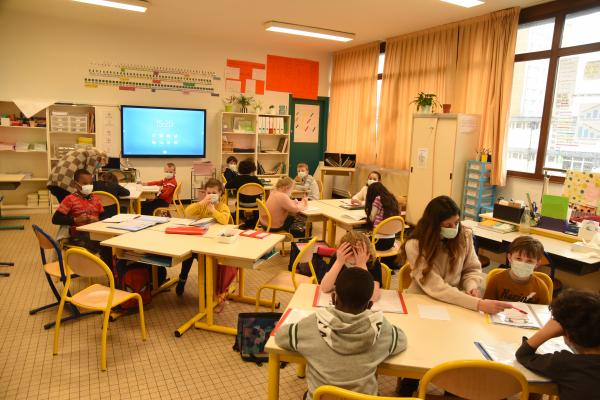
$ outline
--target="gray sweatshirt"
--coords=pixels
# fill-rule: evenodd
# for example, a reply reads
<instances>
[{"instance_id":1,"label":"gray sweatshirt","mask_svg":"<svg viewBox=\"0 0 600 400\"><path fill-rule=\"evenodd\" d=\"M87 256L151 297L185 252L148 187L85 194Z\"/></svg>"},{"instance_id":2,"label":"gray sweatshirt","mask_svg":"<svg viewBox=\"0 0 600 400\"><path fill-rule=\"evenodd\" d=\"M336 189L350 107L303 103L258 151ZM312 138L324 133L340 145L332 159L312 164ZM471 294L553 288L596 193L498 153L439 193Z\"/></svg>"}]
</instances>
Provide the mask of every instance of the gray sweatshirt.
<instances>
[{"instance_id":1,"label":"gray sweatshirt","mask_svg":"<svg viewBox=\"0 0 600 400\"><path fill-rule=\"evenodd\" d=\"M375 373L378 365L390 356L406 349L406 336L400 329L392 325L384 318L383 313L367 310L357 315L345 313L330 307L320 309L314 314L296 323L281 326L277 331L275 337L276 343L282 348L300 353L307 361L308 400L312 399L313 392L321 385L333 385L364 394L378 395L378 385Z\"/></svg>"}]
</instances>

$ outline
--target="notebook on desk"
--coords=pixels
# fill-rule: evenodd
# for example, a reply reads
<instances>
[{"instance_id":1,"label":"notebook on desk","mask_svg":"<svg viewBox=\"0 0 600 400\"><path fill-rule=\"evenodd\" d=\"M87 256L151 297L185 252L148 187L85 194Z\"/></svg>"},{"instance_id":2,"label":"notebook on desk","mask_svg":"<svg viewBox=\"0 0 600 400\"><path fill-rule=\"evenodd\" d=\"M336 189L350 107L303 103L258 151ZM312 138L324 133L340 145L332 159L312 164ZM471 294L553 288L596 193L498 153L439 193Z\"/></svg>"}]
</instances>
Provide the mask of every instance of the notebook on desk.
<instances>
[{"instance_id":1,"label":"notebook on desk","mask_svg":"<svg viewBox=\"0 0 600 400\"><path fill-rule=\"evenodd\" d=\"M511 326L530 329L539 329L548 322L551 317L551 313L547 305L532 304L517 302L509 302L514 308L505 310L502 312L492 315L488 315L489 320L491 323Z\"/></svg>"},{"instance_id":2,"label":"notebook on desk","mask_svg":"<svg viewBox=\"0 0 600 400\"><path fill-rule=\"evenodd\" d=\"M407 314L407 311L403 297L401 293L395 290L380 289L380 298L375 302L373 304L370 309L372 311L378 311L401 314ZM333 306L331 292L327 293L320 291L320 285L318 285L315 291L315 295L313 301L313 307L326 307Z\"/></svg>"},{"instance_id":3,"label":"notebook on desk","mask_svg":"<svg viewBox=\"0 0 600 400\"><path fill-rule=\"evenodd\" d=\"M140 220L141 219L136 219L128 221L119 223L110 226L111 228L129 231L132 232L136 232L147 228L156 225L156 222Z\"/></svg>"}]
</instances>

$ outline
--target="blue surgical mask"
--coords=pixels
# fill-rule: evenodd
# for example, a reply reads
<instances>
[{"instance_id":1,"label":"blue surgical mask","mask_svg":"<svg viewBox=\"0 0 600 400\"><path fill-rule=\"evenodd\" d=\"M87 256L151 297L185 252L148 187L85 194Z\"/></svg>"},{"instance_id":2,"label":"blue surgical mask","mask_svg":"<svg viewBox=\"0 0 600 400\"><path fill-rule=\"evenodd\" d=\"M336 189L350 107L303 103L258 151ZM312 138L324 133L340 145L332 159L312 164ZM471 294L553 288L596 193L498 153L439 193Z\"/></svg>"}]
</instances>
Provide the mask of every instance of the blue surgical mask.
<instances>
[{"instance_id":1,"label":"blue surgical mask","mask_svg":"<svg viewBox=\"0 0 600 400\"><path fill-rule=\"evenodd\" d=\"M458 235L459 225L458 223L457 226L453 228L441 227L441 231L440 233L442 238L449 239L453 239Z\"/></svg>"}]
</instances>

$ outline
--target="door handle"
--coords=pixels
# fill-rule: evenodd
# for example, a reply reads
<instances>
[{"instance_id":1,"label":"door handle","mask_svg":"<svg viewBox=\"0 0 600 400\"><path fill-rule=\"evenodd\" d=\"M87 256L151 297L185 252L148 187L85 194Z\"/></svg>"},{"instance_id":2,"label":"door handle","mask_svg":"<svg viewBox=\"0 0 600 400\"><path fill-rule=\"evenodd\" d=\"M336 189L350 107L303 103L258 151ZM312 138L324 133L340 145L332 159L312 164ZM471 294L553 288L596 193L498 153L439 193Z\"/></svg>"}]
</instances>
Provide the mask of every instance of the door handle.
<instances>
[{"instance_id":1,"label":"door handle","mask_svg":"<svg viewBox=\"0 0 600 400\"><path fill-rule=\"evenodd\" d=\"M452 180L452 178L453 174L451 172L449 175L449 179Z\"/></svg>"},{"instance_id":2,"label":"door handle","mask_svg":"<svg viewBox=\"0 0 600 400\"><path fill-rule=\"evenodd\" d=\"M410 170L411 174L413 172L413 168L411 165Z\"/></svg>"}]
</instances>

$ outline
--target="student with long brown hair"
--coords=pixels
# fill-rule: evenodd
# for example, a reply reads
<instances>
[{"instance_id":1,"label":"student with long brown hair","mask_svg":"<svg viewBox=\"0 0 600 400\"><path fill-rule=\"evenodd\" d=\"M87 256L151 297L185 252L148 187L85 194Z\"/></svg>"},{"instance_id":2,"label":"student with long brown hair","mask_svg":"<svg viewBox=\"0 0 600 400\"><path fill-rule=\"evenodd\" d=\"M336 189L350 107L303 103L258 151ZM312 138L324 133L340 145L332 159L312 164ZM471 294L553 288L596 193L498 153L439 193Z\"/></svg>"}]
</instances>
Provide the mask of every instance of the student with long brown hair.
<instances>
[{"instance_id":1,"label":"student with long brown hair","mask_svg":"<svg viewBox=\"0 0 600 400\"><path fill-rule=\"evenodd\" d=\"M454 201L448 196L439 196L430 201L410 237L404 244L400 258L410 263L412 283L407 290L414 293L423 293L441 301L461 306L473 310L483 311L490 314L494 314L512 306L508 303L492 300L481 300L480 286L482 282L481 265L475 252L471 230L464 227L460 224L460 210Z\"/></svg>"},{"instance_id":2,"label":"student with long brown hair","mask_svg":"<svg viewBox=\"0 0 600 400\"><path fill-rule=\"evenodd\" d=\"M374 182L368 186L365 202L365 212L367 216L367 225L368 229L373 230L384 220L391 217L400 215L400 208L396 197L380 182ZM395 235L386 235L377 233L375 245L376 250L383 251L391 249L396 243ZM397 256L383 257L380 262L385 263L388 267L395 270L400 268L396 260Z\"/></svg>"}]
</instances>

